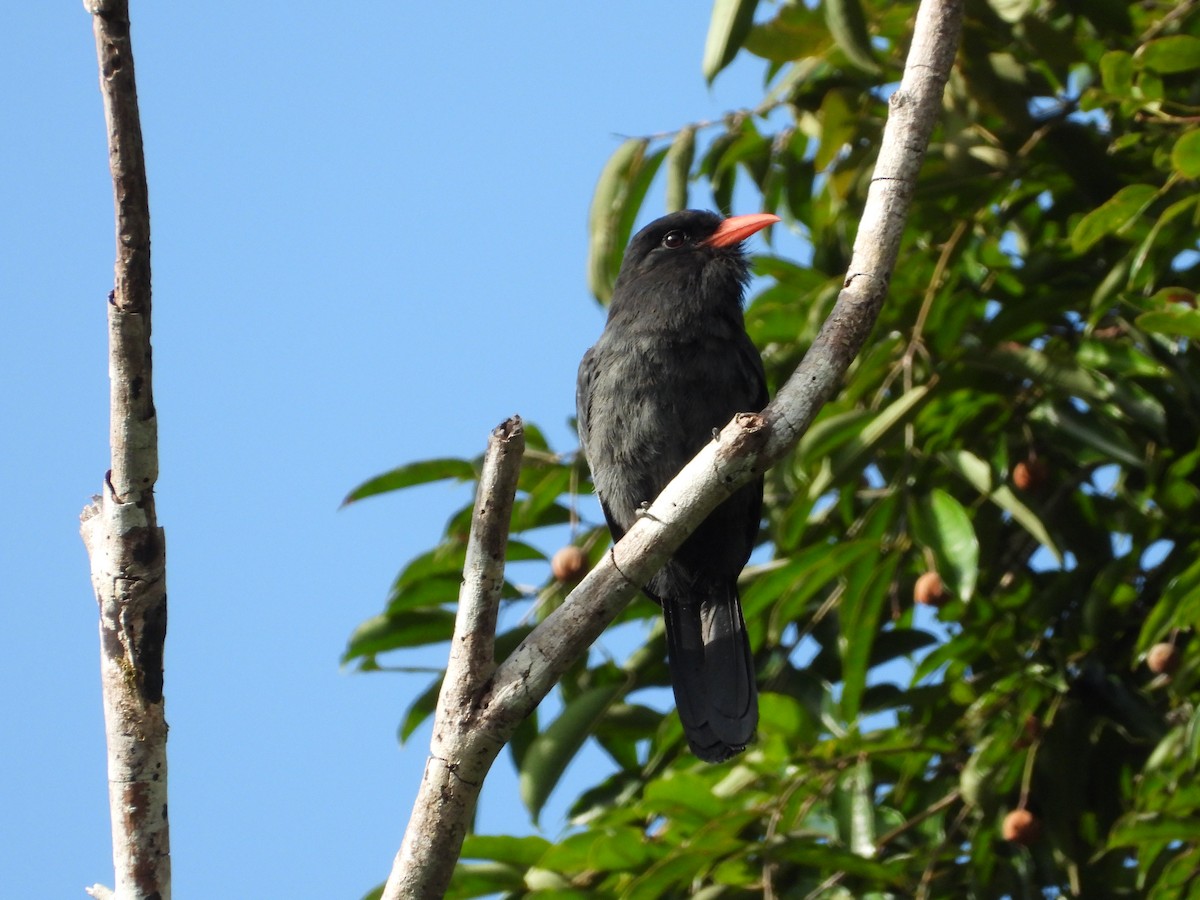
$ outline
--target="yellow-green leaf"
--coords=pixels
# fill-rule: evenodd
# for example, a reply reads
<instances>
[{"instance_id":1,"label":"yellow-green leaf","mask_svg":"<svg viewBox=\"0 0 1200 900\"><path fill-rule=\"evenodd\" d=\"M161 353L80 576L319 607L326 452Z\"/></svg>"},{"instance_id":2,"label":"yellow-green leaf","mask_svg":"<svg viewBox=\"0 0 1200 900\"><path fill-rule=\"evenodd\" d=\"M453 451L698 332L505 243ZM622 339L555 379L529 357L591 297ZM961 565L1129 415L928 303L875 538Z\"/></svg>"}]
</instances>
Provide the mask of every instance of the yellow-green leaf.
<instances>
[{"instance_id":1,"label":"yellow-green leaf","mask_svg":"<svg viewBox=\"0 0 1200 900\"><path fill-rule=\"evenodd\" d=\"M702 71L706 80L711 83L719 72L730 63L744 42L750 30L758 0L715 0L706 41L702 65Z\"/></svg>"},{"instance_id":2,"label":"yellow-green leaf","mask_svg":"<svg viewBox=\"0 0 1200 900\"><path fill-rule=\"evenodd\" d=\"M1157 191L1152 185L1136 184L1124 187L1103 204L1086 215L1076 224L1071 236L1072 249L1079 253L1085 252L1106 236L1116 233L1138 218L1155 198Z\"/></svg>"}]
</instances>

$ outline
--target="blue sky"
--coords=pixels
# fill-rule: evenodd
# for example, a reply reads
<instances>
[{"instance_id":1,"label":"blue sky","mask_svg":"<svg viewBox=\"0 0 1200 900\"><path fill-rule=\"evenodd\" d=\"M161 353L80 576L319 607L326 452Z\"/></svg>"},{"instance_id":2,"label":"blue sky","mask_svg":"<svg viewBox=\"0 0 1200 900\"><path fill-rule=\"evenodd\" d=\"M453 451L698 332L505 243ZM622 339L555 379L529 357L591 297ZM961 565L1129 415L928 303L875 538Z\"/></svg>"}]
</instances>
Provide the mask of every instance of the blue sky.
<instances>
[{"instance_id":1,"label":"blue sky","mask_svg":"<svg viewBox=\"0 0 1200 900\"><path fill-rule=\"evenodd\" d=\"M337 662L354 625L380 611L390 581L406 559L434 544L449 514L469 500L466 490L437 486L337 509L347 490L368 477L412 459L481 453L489 429L514 412L541 425L558 448L570 449L575 365L604 322L585 287L586 217L594 181L620 135L652 133L715 115L761 97L762 66L743 58L707 89L700 74L707 4L632 2L461 6L385 3L152 4L133 1L134 45L148 160L153 221L155 391L160 429L159 517L167 533L170 612L166 675L173 858L176 896L356 898L384 877L398 846L426 753L427 728L403 749L394 741L398 719L426 676L346 675ZM112 881L94 602L76 516L108 468L105 296L112 283L113 213L90 19L78 2L18 4L9 67L22 76L6 91L0 258L13 323L0 362L8 507L0 535L8 648L0 705L6 835L0 855L6 897L81 897L84 884ZM529 830L505 754L482 796L480 830ZM542 816L549 836L560 829L567 787ZM656 188L645 218L662 211L662 191Z\"/></svg>"}]
</instances>

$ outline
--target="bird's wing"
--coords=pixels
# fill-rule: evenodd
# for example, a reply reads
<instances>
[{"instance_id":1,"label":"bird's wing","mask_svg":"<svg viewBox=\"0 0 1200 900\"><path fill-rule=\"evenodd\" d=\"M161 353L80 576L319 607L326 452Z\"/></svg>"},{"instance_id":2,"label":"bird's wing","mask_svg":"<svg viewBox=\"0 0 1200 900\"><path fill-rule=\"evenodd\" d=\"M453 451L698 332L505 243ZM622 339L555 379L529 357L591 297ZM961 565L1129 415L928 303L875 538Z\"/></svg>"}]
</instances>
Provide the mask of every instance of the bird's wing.
<instances>
[{"instance_id":1,"label":"bird's wing","mask_svg":"<svg viewBox=\"0 0 1200 900\"><path fill-rule=\"evenodd\" d=\"M591 396L591 383L595 367L595 347L587 349L582 359L578 371L576 391L576 405L577 429L581 444L586 456L589 430L588 426Z\"/></svg>"},{"instance_id":2,"label":"bird's wing","mask_svg":"<svg viewBox=\"0 0 1200 900\"><path fill-rule=\"evenodd\" d=\"M755 397L753 410L746 410L750 412L760 412L769 403L769 398L764 367L757 347L748 338L744 341L739 343L739 352L745 364L745 371L753 373Z\"/></svg>"},{"instance_id":3,"label":"bird's wing","mask_svg":"<svg viewBox=\"0 0 1200 900\"><path fill-rule=\"evenodd\" d=\"M592 382L596 367L596 348L592 347L583 356L578 370L576 397L576 411L577 429L584 455L588 457L590 410L592 394ZM619 541L626 531L617 521L603 495L597 487L597 494L614 542Z\"/></svg>"}]
</instances>

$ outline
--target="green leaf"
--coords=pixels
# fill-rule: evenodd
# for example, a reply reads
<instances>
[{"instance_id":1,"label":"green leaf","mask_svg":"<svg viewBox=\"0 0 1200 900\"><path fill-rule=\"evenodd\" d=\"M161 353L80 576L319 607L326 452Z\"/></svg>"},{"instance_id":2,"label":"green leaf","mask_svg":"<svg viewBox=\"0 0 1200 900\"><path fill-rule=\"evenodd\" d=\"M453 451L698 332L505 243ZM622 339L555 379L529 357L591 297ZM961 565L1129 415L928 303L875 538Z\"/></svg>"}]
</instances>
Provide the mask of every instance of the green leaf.
<instances>
[{"instance_id":1,"label":"green leaf","mask_svg":"<svg viewBox=\"0 0 1200 900\"><path fill-rule=\"evenodd\" d=\"M994 771L1001 762L1011 756L1011 748L1001 748L994 735L989 735L980 742L962 769L959 779L959 786L965 800L972 805L979 805L985 802L994 786Z\"/></svg>"},{"instance_id":2,"label":"green leaf","mask_svg":"<svg viewBox=\"0 0 1200 900\"><path fill-rule=\"evenodd\" d=\"M841 628L838 643L842 664L843 690L841 700L842 718L851 723L858 716L867 678L874 637L880 626L880 616L888 596L899 560L899 555L893 553L876 562L873 568L858 573L849 580L840 607Z\"/></svg>"},{"instance_id":3,"label":"green leaf","mask_svg":"<svg viewBox=\"0 0 1200 900\"><path fill-rule=\"evenodd\" d=\"M836 44L850 63L867 74L878 74L881 69L875 58L861 3L857 0L824 0L823 5L827 26Z\"/></svg>"},{"instance_id":4,"label":"green leaf","mask_svg":"<svg viewBox=\"0 0 1200 900\"><path fill-rule=\"evenodd\" d=\"M691 169L695 154L695 128L688 125L677 133L668 150L666 161L667 170L666 211L672 212L688 208L688 188Z\"/></svg>"},{"instance_id":5,"label":"green leaf","mask_svg":"<svg viewBox=\"0 0 1200 900\"><path fill-rule=\"evenodd\" d=\"M703 55L702 72L707 82L711 83L719 73L733 60L746 38L750 30L758 0L715 0L711 17Z\"/></svg>"},{"instance_id":6,"label":"green leaf","mask_svg":"<svg viewBox=\"0 0 1200 900\"><path fill-rule=\"evenodd\" d=\"M602 304L609 301L624 249L621 233L621 223L631 202L634 184L644 165L648 141L644 139L628 139L619 146L603 168L594 192L589 217L589 239L588 278L590 291Z\"/></svg>"},{"instance_id":7,"label":"green leaf","mask_svg":"<svg viewBox=\"0 0 1200 900\"><path fill-rule=\"evenodd\" d=\"M801 441L797 452L800 459L812 460L814 456L832 454L831 465L815 478L809 488L808 493L811 498L819 497L834 484L841 482L848 473L859 470L867 457L900 426L908 421L928 396L930 389L929 385L921 385L906 392L876 414L856 410L827 417L817 423ZM814 430L816 435L807 440Z\"/></svg>"},{"instance_id":8,"label":"green leaf","mask_svg":"<svg viewBox=\"0 0 1200 900\"><path fill-rule=\"evenodd\" d=\"M647 810L677 818L686 814L696 822L704 822L715 819L725 811L726 803L713 793L711 783L701 776L691 772L675 770L668 776L647 785L644 801Z\"/></svg>"},{"instance_id":9,"label":"green leaf","mask_svg":"<svg viewBox=\"0 0 1200 900\"><path fill-rule=\"evenodd\" d=\"M1200 561L1195 561L1175 577L1171 579L1142 624L1137 645L1137 654L1144 654L1153 644L1165 639L1172 629L1193 629L1200 620Z\"/></svg>"},{"instance_id":10,"label":"green leaf","mask_svg":"<svg viewBox=\"0 0 1200 900\"><path fill-rule=\"evenodd\" d=\"M903 871L897 866L869 859L837 846L826 840L803 836L797 836L783 841L774 846L763 847L763 855L767 858L793 863L805 870L817 872L838 872L846 875L878 882L884 885L900 885L905 883ZM823 891L819 896L823 897L830 896Z\"/></svg>"},{"instance_id":11,"label":"green leaf","mask_svg":"<svg viewBox=\"0 0 1200 900\"><path fill-rule=\"evenodd\" d=\"M1129 97L1132 92L1134 69L1134 64L1131 56L1128 52L1115 50L1105 53L1101 58L1099 64L1103 87L1111 94L1118 97Z\"/></svg>"},{"instance_id":12,"label":"green leaf","mask_svg":"<svg viewBox=\"0 0 1200 900\"><path fill-rule=\"evenodd\" d=\"M452 635L455 618L454 612L438 609L415 609L396 615L387 614L375 616L361 623L352 634L342 660L343 664L357 657L398 649L448 641Z\"/></svg>"},{"instance_id":13,"label":"green leaf","mask_svg":"<svg viewBox=\"0 0 1200 900\"><path fill-rule=\"evenodd\" d=\"M1157 189L1151 185L1137 184L1124 187L1103 204L1080 219L1071 234L1071 247L1077 254L1086 252L1102 239L1110 235L1118 233L1140 217L1157 195Z\"/></svg>"},{"instance_id":14,"label":"green leaf","mask_svg":"<svg viewBox=\"0 0 1200 900\"><path fill-rule=\"evenodd\" d=\"M950 494L939 488L934 488L923 503L917 508L918 516L914 522L919 538L933 550L938 563L938 571L948 582L954 594L965 602L972 597L978 576L979 562L979 545L970 516L962 505Z\"/></svg>"},{"instance_id":15,"label":"green leaf","mask_svg":"<svg viewBox=\"0 0 1200 900\"><path fill-rule=\"evenodd\" d=\"M518 867L501 863L459 863L455 868L448 888L445 894L445 900L463 900L516 890L524 888L524 870Z\"/></svg>"},{"instance_id":16,"label":"green leaf","mask_svg":"<svg viewBox=\"0 0 1200 900\"><path fill-rule=\"evenodd\" d=\"M1001 19L1010 24L1016 24L1026 17L1031 11L1034 5L1033 0L989 0L989 5Z\"/></svg>"},{"instance_id":17,"label":"green leaf","mask_svg":"<svg viewBox=\"0 0 1200 900\"><path fill-rule=\"evenodd\" d=\"M1048 550L1061 565L1063 561L1062 554L1039 517L1019 500L1007 485L993 486L990 468L985 461L966 451L953 451L939 456L949 468L956 472L999 507L1009 513L1025 530Z\"/></svg>"},{"instance_id":18,"label":"green leaf","mask_svg":"<svg viewBox=\"0 0 1200 900\"><path fill-rule=\"evenodd\" d=\"M1143 812L1128 814L1116 823L1109 835L1108 846L1117 847L1154 841L1183 841L1190 842L1200 840L1200 820L1183 820L1158 812Z\"/></svg>"},{"instance_id":19,"label":"green leaf","mask_svg":"<svg viewBox=\"0 0 1200 900\"><path fill-rule=\"evenodd\" d=\"M464 838L460 858L467 860L489 860L526 868L537 865L543 856L552 846L550 842L538 836L514 837L510 836L469 834Z\"/></svg>"},{"instance_id":20,"label":"green leaf","mask_svg":"<svg viewBox=\"0 0 1200 900\"><path fill-rule=\"evenodd\" d=\"M559 716L540 734L532 741L524 756L519 777L520 796L536 822L541 810L566 768L611 702L625 691L625 684L618 683L587 689L567 703Z\"/></svg>"},{"instance_id":21,"label":"green leaf","mask_svg":"<svg viewBox=\"0 0 1200 900\"><path fill-rule=\"evenodd\" d=\"M1144 466L1144 460L1124 429L1110 419L1080 412L1066 403L1055 404L1045 403L1035 408L1030 415L1031 421L1044 423L1054 430L1074 439L1098 452L1102 457L1116 461L1125 465L1139 468Z\"/></svg>"},{"instance_id":22,"label":"green leaf","mask_svg":"<svg viewBox=\"0 0 1200 900\"><path fill-rule=\"evenodd\" d=\"M398 732L398 739L401 744L405 744L420 725L434 714L445 675L439 675L431 683L410 705L407 710Z\"/></svg>"},{"instance_id":23,"label":"green leaf","mask_svg":"<svg viewBox=\"0 0 1200 900\"><path fill-rule=\"evenodd\" d=\"M756 621L769 609L772 640L776 640L784 625L798 620L813 597L829 588L832 583L879 557L882 551L878 540L844 540L832 546L820 544L807 548L789 560L781 567L757 579L744 594L743 603L748 623Z\"/></svg>"},{"instance_id":24,"label":"green leaf","mask_svg":"<svg viewBox=\"0 0 1200 900\"><path fill-rule=\"evenodd\" d=\"M1184 133L1175 143L1172 149L1171 157L1173 168L1186 178L1195 179L1200 178L1200 129L1192 129Z\"/></svg>"},{"instance_id":25,"label":"green leaf","mask_svg":"<svg viewBox=\"0 0 1200 900\"><path fill-rule=\"evenodd\" d=\"M753 27L745 42L745 47L749 52L775 63L786 63L815 56L828 39L828 28L814 9L809 9L805 4L787 4L781 6L777 15L770 21Z\"/></svg>"},{"instance_id":26,"label":"green leaf","mask_svg":"<svg viewBox=\"0 0 1200 900\"><path fill-rule=\"evenodd\" d=\"M1145 331L1179 338L1200 339L1200 311L1193 309L1173 309L1148 312L1138 316L1135 321L1136 326Z\"/></svg>"},{"instance_id":27,"label":"green leaf","mask_svg":"<svg viewBox=\"0 0 1200 900\"><path fill-rule=\"evenodd\" d=\"M1135 59L1139 64L1160 74L1172 74L1200 69L1200 38L1189 35L1178 34L1152 40L1140 46L1135 55Z\"/></svg>"},{"instance_id":28,"label":"green leaf","mask_svg":"<svg viewBox=\"0 0 1200 900\"><path fill-rule=\"evenodd\" d=\"M760 696L760 732L781 736L789 741L794 740L807 733L810 728L810 718L804 706L794 698L783 694L764 691Z\"/></svg>"},{"instance_id":29,"label":"green leaf","mask_svg":"<svg viewBox=\"0 0 1200 900\"><path fill-rule=\"evenodd\" d=\"M478 475L474 463L462 459L444 458L416 462L402 466L368 480L352 490L342 502L342 506L372 496L396 490L437 481L451 479L462 481L474 480Z\"/></svg>"},{"instance_id":30,"label":"green leaf","mask_svg":"<svg viewBox=\"0 0 1200 900\"><path fill-rule=\"evenodd\" d=\"M1200 196L1193 194L1170 205L1157 219L1139 246L1131 265L1130 272L1131 279L1136 279L1141 271L1151 252L1159 241L1159 235L1163 228L1176 218L1192 211L1200 202Z\"/></svg>"},{"instance_id":31,"label":"green leaf","mask_svg":"<svg viewBox=\"0 0 1200 900\"><path fill-rule=\"evenodd\" d=\"M876 851L875 828L875 807L872 795L873 784L871 766L867 759L861 757L843 780L843 788L849 795L849 838L848 843L850 848L856 855L866 858L873 858Z\"/></svg>"},{"instance_id":32,"label":"green leaf","mask_svg":"<svg viewBox=\"0 0 1200 900\"><path fill-rule=\"evenodd\" d=\"M570 836L548 850L541 862L542 866L571 876L587 871L639 871L651 857L652 851L641 831L634 827L605 828Z\"/></svg>"},{"instance_id":33,"label":"green leaf","mask_svg":"<svg viewBox=\"0 0 1200 900\"><path fill-rule=\"evenodd\" d=\"M395 588L405 588L432 577L449 575L461 579L466 557L466 544L457 540L441 544L433 550L419 556L410 561L401 572L396 581ZM541 551L526 543L519 541L509 541L506 550L506 561L511 562L544 560L545 556Z\"/></svg>"}]
</instances>

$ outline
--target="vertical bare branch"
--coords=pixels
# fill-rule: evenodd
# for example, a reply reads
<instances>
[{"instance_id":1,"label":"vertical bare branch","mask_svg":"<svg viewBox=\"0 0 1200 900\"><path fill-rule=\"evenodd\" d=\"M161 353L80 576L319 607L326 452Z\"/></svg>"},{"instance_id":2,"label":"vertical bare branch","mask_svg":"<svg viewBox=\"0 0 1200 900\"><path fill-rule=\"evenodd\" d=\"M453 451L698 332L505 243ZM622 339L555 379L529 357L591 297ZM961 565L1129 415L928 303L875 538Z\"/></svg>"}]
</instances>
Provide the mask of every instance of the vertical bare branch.
<instances>
[{"instance_id":1,"label":"vertical bare branch","mask_svg":"<svg viewBox=\"0 0 1200 900\"><path fill-rule=\"evenodd\" d=\"M494 643L498 605L503 586L507 539L524 445L524 433L520 417L511 418L492 431L484 461L475 503L450 657L435 716L429 757L405 836L383 894L384 900L406 897L441 897L448 885L486 773L505 742L501 740L480 740L476 721L487 711L479 707L479 699L495 668Z\"/></svg>"},{"instance_id":2,"label":"vertical bare branch","mask_svg":"<svg viewBox=\"0 0 1200 900\"><path fill-rule=\"evenodd\" d=\"M102 688L105 715L116 892L98 885L89 890L95 896L113 895L120 900L170 900L170 866L167 803L166 725L163 707L163 650L166 628L165 539L156 519L153 491L158 472L156 415L152 396L150 331L151 293L148 195L132 53L127 0L85 0L85 8L93 17L116 211L115 289L108 297L111 466L100 495L83 510L81 531L89 555L93 585L99 606Z\"/></svg>"}]
</instances>

